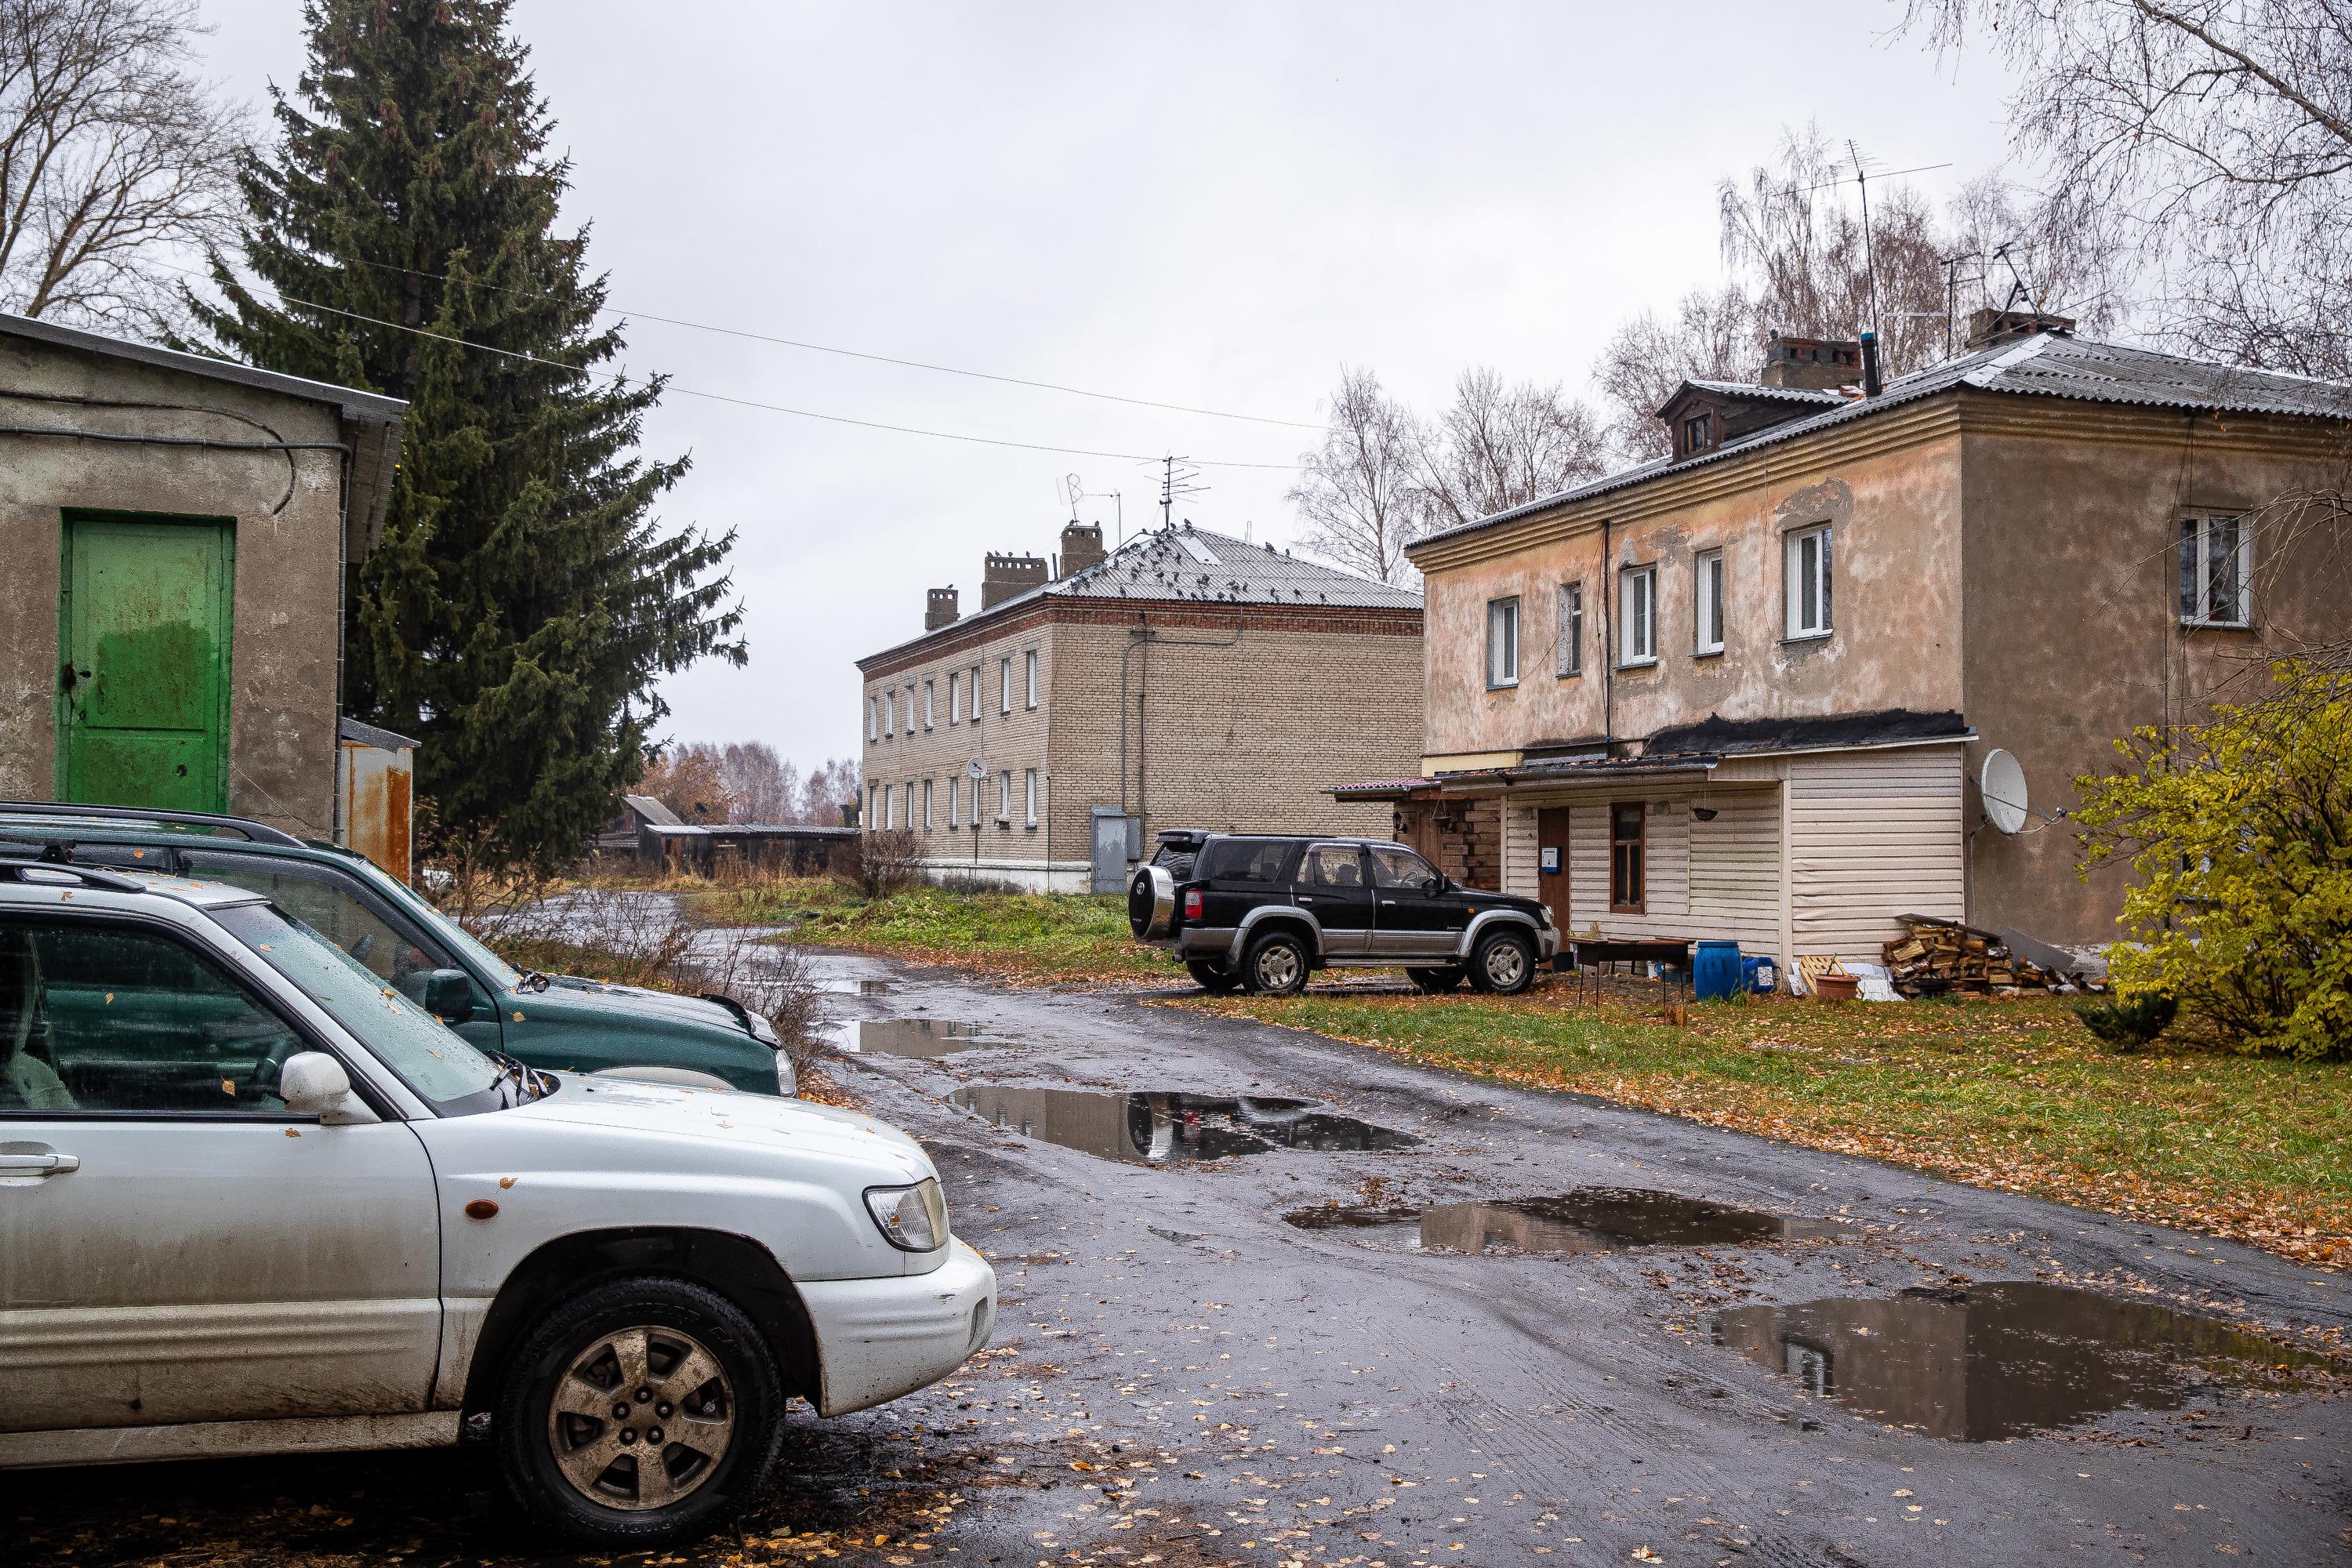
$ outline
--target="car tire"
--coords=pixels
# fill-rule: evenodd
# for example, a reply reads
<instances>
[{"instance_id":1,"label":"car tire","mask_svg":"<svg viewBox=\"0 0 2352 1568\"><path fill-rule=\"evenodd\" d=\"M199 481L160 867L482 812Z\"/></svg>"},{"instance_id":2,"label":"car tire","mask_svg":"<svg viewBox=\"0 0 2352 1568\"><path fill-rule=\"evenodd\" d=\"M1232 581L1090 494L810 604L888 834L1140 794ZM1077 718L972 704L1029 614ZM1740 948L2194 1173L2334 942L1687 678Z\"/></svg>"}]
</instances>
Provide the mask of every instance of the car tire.
<instances>
[{"instance_id":1,"label":"car tire","mask_svg":"<svg viewBox=\"0 0 2352 1568\"><path fill-rule=\"evenodd\" d=\"M1242 982L1245 989L1254 994L1275 995L1297 994L1305 989L1310 970L1310 959L1304 940L1287 931L1277 931L1257 937L1249 946L1243 964Z\"/></svg>"},{"instance_id":2,"label":"car tire","mask_svg":"<svg viewBox=\"0 0 2352 1568\"><path fill-rule=\"evenodd\" d=\"M1458 965L1436 968L1409 968L1406 972L1409 978L1417 988L1425 993L1438 994L1452 993L1459 987L1465 976L1465 970Z\"/></svg>"},{"instance_id":3,"label":"car tire","mask_svg":"<svg viewBox=\"0 0 2352 1568\"><path fill-rule=\"evenodd\" d=\"M1213 994L1229 994L1240 988L1241 978L1218 964L1204 961L1187 961L1186 967L1192 977L1202 989Z\"/></svg>"},{"instance_id":4,"label":"car tire","mask_svg":"<svg viewBox=\"0 0 2352 1568\"><path fill-rule=\"evenodd\" d=\"M1525 992L1534 984L1537 974L1537 957L1534 945L1523 932L1507 929L1492 931L1481 939L1474 952L1468 975L1475 989L1488 994L1511 995Z\"/></svg>"},{"instance_id":5,"label":"car tire","mask_svg":"<svg viewBox=\"0 0 2352 1568\"><path fill-rule=\"evenodd\" d=\"M707 1533L742 1510L766 1479L781 1443L784 1396L773 1355L755 1325L731 1302L704 1287L677 1279L646 1276L602 1284L556 1305L527 1334L504 1370L493 1428L502 1473L514 1496L539 1522L574 1543L625 1552ZM659 1451L663 1476L649 1487L638 1469L640 1457Z\"/></svg>"}]
</instances>

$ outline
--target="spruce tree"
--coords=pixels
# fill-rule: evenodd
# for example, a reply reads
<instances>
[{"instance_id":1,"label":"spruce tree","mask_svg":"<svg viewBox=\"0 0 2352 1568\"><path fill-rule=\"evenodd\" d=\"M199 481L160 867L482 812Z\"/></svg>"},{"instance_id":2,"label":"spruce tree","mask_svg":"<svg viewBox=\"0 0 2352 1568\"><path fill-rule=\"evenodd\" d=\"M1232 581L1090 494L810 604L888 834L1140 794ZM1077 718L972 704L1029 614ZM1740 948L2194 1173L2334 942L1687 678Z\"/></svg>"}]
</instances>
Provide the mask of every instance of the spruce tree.
<instances>
[{"instance_id":1,"label":"spruce tree","mask_svg":"<svg viewBox=\"0 0 2352 1568\"><path fill-rule=\"evenodd\" d=\"M552 121L507 23L510 0L309 0L309 60L293 94L273 93L279 142L245 164L242 260L260 292L216 258L212 271L224 303L197 308L222 352L267 368L407 398L411 410L382 544L353 572L347 596L345 708L355 716L421 737L417 777L446 849L488 867L554 868L578 849L642 773L651 729L667 712L654 682L701 657L744 659L725 561L734 537L665 531L651 510L687 467L636 456L640 422L662 392L661 378L631 384L597 370L624 346L617 327L600 324L605 280L584 270L589 230L558 232L570 164L548 151Z\"/></svg>"}]
</instances>

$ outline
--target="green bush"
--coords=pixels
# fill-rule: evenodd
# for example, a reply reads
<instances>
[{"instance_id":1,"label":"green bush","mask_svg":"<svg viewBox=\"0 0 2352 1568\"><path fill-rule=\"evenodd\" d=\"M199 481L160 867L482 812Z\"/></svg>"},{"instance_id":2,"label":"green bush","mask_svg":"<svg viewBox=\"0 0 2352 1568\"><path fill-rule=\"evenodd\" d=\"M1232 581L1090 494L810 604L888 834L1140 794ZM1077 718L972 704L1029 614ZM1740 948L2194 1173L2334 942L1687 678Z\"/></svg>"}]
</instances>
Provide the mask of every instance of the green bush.
<instances>
[{"instance_id":1,"label":"green bush","mask_svg":"<svg viewBox=\"0 0 2352 1568\"><path fill-rule=\"evenodd\" d=\"M2135 1054L2155 1040L2174 1021L2178 1011L2178 1001L2168 994L2149 991L2127 1000L2089 1002L2076 1005L2073 1011L2091 1034L2119 1054Z\"/></svg>"},{"instance_id":2,"label":"green bush","mask_svg":"<svg viewBox=\"0 0 2352 1568\"><path fill-rule=\"evenodd\" d=\"M2120 921L2134 942L2110 952L2110 975L2126 1003L2160 994L2177 1000L2186 1024L2234 1049L2315 1059L2352 1057L2352 674L2290 662L2277 667L2275 694L2253 704L2217 709L2209 722L2164 735L2150 728L2116 744L2127 767L2113 776L2079 778L2085 839L2084 874L2108 859L2126 859L2137 876L2126 893Z\"/></svg>"}]
</instances>

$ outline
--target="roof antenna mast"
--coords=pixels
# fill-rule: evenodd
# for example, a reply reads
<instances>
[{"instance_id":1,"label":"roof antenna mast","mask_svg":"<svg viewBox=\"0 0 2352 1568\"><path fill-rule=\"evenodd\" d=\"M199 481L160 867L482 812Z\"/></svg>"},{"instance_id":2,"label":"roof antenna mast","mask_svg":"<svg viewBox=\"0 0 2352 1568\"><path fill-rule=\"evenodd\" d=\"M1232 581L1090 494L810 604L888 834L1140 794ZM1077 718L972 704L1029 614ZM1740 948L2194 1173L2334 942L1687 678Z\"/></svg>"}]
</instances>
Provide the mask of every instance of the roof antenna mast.
<instances>
[{"instance_id":1,"label":"roof antenna mast","mask_svg":"<svg viewBox=\"0 0 2352 1568\"><path fill-rule=\"evenodd\" d=\"M1866 173L1864 159L1855 142L1849 138L1848 148L1854 168L1860 195L1867 270L1869 279L1871 326L1874 336L1878 335L1880 325L1879 285L1875 268L1874 245L1868 204Z\"/></svg>"},{"instance_id":2,"label":"roof antenna mast","mask_svg":"<svg viewBox=\"0 0 2352 1568\"><path fill-rule=\"evenodd\" d=\"M1066 489L1071 504L1073 523L1078 521L1078 502L1083 499L1111 499L1114 502L1117 523L1117 545L1125 543L1123 510L1123 491L1100 492L1084 491L1080 475L1072 473L1066 476Z\"/></svg>"},{"instance_id":3,"label":"roof antenna mast","mask_svg":"<svg viewBox=\"0 0 2352 1568\"><path fill-rule=\"evenodd\" d=\"M1205 492L1209 487L1197 482L1200 470L1191 466L1187 458L1170 454L1162 459L1163 472L1159 503L1163 512L1163 529L1172 525L1172 507L1175 500Z\"/></svg>"}]
</instances>

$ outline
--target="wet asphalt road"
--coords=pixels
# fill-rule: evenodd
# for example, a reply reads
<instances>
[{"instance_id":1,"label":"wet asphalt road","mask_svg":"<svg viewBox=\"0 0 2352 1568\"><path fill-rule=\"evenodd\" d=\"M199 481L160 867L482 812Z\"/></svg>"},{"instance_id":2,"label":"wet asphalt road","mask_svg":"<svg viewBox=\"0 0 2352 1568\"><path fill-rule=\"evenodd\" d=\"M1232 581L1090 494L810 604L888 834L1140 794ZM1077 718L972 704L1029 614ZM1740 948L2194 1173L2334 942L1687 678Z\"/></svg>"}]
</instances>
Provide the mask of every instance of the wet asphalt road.
<instances>
[{"instance_id":1,"label":"wet asphalt road","mask_svg":"<svg viewBox=\"0 0 2352 1568\"><path fill-rule=\"evenodd\" d=\"M1414 1564L1520 1562L1943 1565L2106 1559L2310 1563L2346 1555L2352 1406L2301 1383L2137 1390L2147 1408L2101 1408L2100 1390L2131 1392L2092 1362L2053 1368L2001 1360L2035 1335L2034 1291L2003 1280L2095 1283L2106 1297L2195 1305L2290 1331L2352 1321L2352 1283L2252 1251L1561 1095L1523 1093L1290 1031L1155 1005L1155 997L1007 992L951 973L842 958L821 961L845 1019L929 1021L872 1026L872 1043L959 1049L922 1059L865 1051L845 1077L877 1113L910 1129L935 1152L950 1189L958 1231L995 1258L1003 1305L996 1342L1032 1378L960 1390L941 1434L990 1434L1004 1450L1048 1440L1118 1447L1152 1478L1126 1506L1022 1488L980 1504L939 1538L966 1561L1147 1563L1173 1536L1209 1560ZM1426 1205L1569 1193L1589 1186L1662 1190L1790 1218L1842 1221L1828 1237L1706 1247L1650 1247L1583 1255L1461 1255L1414 1248L1412 1228L1302 1230L1284 1213L1329 1203ZM1285 1148L1187 1162L1182 1114L1112 1116L998 1086L1295 1097L1424 1141L1384 1152ZM1757 1344L1754 1308L1910 1291L1979 1304L1924 1342L1811 1335L1843 1363L1830 1392L1849 1394L1865 1376L1882 1396L1869 1402L1927 1430L1997 1433L1973 1442L1894 1425L1809 1389L1822 1360L1773 1342ZM2150 1331L2125 1308L2057 1322L2099 1338ZM1010 1108L1002 1129L944 1102L963 1089L991 1111ZM2078 1420L2039 1433L2030 1419L2053 1398ZM2042 1384L2076 1378L2093 1390L2072 1405Z\"/></svg>"},{"instance_id":2,"label":"wet asphalt road","mask_svg":"<svg viewBox=\"0 0 2352 1568\"><path fill-rule=\"evenodd\" d=\"M2197 1306L2286 1332L2352 1322L2352 1279L2295 1268L2267 1255L1557 1094L1528 1093L1411 1067L1319 1037L1161 1005L1165 996L1007 991L964 974L829 955L814 962L843 1043L869 1046L831 1069L859 1100L932 1150L949 1187L957 1233L990 1254L1003 1308L992 1348L944 1384L882 1409L823 1422L796 1408L779 1480L735 1532L665 1553L580 1558L551 1551L500 1502L478 1462L463 1453L310 1457L0 1476L0 1563L1213 1564L2326 1563L2352 1557L2352 1400L2226 1382L2193 1394L2034 1338L2037 1324L2096 1339L2146 1337L2168 1324L2135 1301ZM1731 1207L1740 1237L1796 1222L1799 1238L1558 1254L1581 1233L1511 1213L1454 1207L1581 1189L1657 1191ZM1552 1250L1541 1255L1417 1248L1418 1227L1300 1229L1284 1214L1334 1205L1432 1209L1432 1239L1474 1248L1484 1232ZM1250 1098L1230 1112L1035 1090L1192 1093ZM2054 1316L2032 1282L2089 1281L2102 1289ZM1420 1141L1409 1148L1349 1149L1351 1118ZM1771 1307L1856 1298L1874 1303L1858 1318L1828 1310L1771 1320ZM1672 1224L1723 1222L1728 1211L1665 1209ZM2072 1422L2054 1433L2018 1426L2056 1407ZM959 1091L1007 1126L950 1104Z\"/></svg>"}]
</instances>

